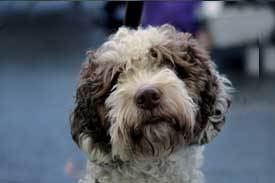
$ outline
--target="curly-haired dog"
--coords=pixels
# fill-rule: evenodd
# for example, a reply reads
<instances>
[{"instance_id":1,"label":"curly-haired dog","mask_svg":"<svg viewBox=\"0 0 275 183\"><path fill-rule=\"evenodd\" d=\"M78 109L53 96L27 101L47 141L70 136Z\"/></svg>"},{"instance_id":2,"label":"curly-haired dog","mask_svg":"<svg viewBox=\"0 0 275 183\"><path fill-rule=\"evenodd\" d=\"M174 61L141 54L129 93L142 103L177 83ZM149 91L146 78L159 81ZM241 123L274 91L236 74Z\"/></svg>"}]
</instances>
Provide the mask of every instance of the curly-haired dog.
<instances>
[{"instance_id":1,"label":"curly-haired dog","mask_svg":"<svg viewBox=\"0 0 275 183\"><path fill-rule=\"evenodd\" d=\"M188 33L177 32L172 25L165 25L158 27L150 27L133 30L123 27L99 48L95 51L88 52L88 60L83 66L76 96L76 106L71 116L71 131L73 139L89 158L86 176L79 182L92 183L203 183L203 176L200 170L202 159L203 144L209 142L219 132L225 121L225 114L230 104L231 99L230 95L231 85L229 81L218 73L208 55Z\"/></svg>"}]
</instances>

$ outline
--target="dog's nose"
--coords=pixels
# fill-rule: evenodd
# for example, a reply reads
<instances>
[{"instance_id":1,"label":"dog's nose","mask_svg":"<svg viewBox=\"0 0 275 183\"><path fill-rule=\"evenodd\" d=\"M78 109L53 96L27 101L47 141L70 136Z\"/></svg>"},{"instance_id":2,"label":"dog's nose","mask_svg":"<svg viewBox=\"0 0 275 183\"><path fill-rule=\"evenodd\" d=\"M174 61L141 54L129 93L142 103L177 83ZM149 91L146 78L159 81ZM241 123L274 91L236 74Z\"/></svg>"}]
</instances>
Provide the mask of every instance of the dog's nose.
<instances>
[{"instance_id":1,"label":"dog's nose","mask_svg":"<svg viewBox=\"0 0 275 183\"><path fill-rule=\"evenodd\" d=\"M135 97L135 101L138 107L140 108L149 110L154 108L159 105L161 96L161 93L159 89L155 87L145 87L138 90Z\"/></svg>"}]
</instances>

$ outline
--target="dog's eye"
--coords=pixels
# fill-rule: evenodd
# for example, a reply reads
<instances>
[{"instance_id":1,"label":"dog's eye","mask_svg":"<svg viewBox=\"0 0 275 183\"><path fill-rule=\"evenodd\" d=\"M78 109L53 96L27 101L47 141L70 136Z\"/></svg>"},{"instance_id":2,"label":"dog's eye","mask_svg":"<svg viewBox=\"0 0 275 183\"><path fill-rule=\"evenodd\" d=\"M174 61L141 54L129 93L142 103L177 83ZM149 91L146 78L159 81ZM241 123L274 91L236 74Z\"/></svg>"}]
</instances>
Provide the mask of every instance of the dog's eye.
<instances>
[{"instance_id":1,"label":"dog's eye","mask_svg":"<svg viewBox=\"0 0 275 183\"><path fill-rule=\"evenodd\" d=\"M118 81L120 74L121 76L122 70L121 70L115 74L111 82L111 85L109 89L109 94L115 90L114 87L114 85L116 85Z\"/></svg>"},{"instance_id":2,"label":"dog's eye","mask_svg":"<svg viewBox=\"0 0 275 183\"><path fill-rule=\"evenodd\" d=\"M149 51L150 55L154 58L157 58L158 56L157 52L156 51L156 50L151 48Z\"/></svg>"},{"instance_id":3,"label":"dog's eye","mask_svg":"<svg viewBox=\"0 0 275 183\"><path fill-rule=\"evenodd\" d=\"M102 101L105 101L106 99L115 89L114 86L117 84L120 74L124 71L120 70L117 72L116 72L112 79L109 87L108 88L108 89L105 94L101 97Z\"/></svg>"},{"instance_id":4,"label":"dog's eye","mask_svg":"<svg viewBox=\"0 0 275 183\"><path fill-rule=\"evenodd\" d=\"M173 62L167 59L163 59L160 64L161 67L167 67L173 70L174 70L176 66L175 65Z\"/></svg>"}]
</instances>

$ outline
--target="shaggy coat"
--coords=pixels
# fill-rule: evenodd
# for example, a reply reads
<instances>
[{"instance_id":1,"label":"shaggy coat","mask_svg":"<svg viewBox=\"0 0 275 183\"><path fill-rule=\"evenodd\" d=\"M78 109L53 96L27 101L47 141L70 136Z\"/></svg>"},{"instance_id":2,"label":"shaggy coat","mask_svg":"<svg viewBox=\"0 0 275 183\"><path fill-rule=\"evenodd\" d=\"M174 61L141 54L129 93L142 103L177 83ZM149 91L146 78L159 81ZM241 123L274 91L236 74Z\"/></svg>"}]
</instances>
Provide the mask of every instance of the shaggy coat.
<instances>
[{"instance_id":1,"label":"shaggy coat","mask_svg":"<svg viewBox=\"0 0 275 183\"><path fill-rule=\"evenodd\" d=\"M231 84L228 79L218 73L208 54L196 41L190 34L176 31L174 27L169 25L165 25L158 27L141 28L134 30L122 27L99 48L95 51L89 51L87 60L82 69L76 95L76 105L71 117L71 132L73 139L84 152L89 160L86 175L81 181L87 183L128 183L132 182L139 183L203 183L203 178L200 168L202 161L203 144L210 142L221 129L225 121L225 114L231 102ZM137 98L138 94L151 87L157 92L157 96L152 96L158 105L141 107L139 103L145 98Z\"/></svg>"}]
</instances>

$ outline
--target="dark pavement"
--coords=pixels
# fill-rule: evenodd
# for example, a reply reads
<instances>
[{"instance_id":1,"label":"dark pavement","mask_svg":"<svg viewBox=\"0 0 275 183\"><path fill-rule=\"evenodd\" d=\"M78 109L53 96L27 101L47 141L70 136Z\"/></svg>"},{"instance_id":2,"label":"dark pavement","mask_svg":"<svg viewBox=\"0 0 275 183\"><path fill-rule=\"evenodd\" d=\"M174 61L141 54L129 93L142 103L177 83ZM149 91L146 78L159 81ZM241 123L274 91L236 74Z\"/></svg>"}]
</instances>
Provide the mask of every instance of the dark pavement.
<instances>
[{"instance_id":1,"label":"dark pavement","mask_svg":"<svg viewBox=\"0 0 275 183\"><path fill-rule=\"evenodd\" d=\"M106 38L107 33L100 26L95 24L100 20L92 20L91 16L79 13L69 8L60 13L32 15L25 13L10 17L0 25L0 183L18 183L22 182L31 183L47 183L76 182L77 176L67 174L70 169L70 160L72 160L76 172L85 166L85 160L70 137L69 114L73 107L74 95L80 66L85 57L85 51L89 48L94 48L100 45ZM274 143L275 131L275 85L274 78L261 80L246 77L241 74L228 74L237 90L234 102L230 110L225 127L219 136L206 148L204 170L208 182L215 183L269 183L275 181L275 147Z\"/></svg>"}]
</instances>

